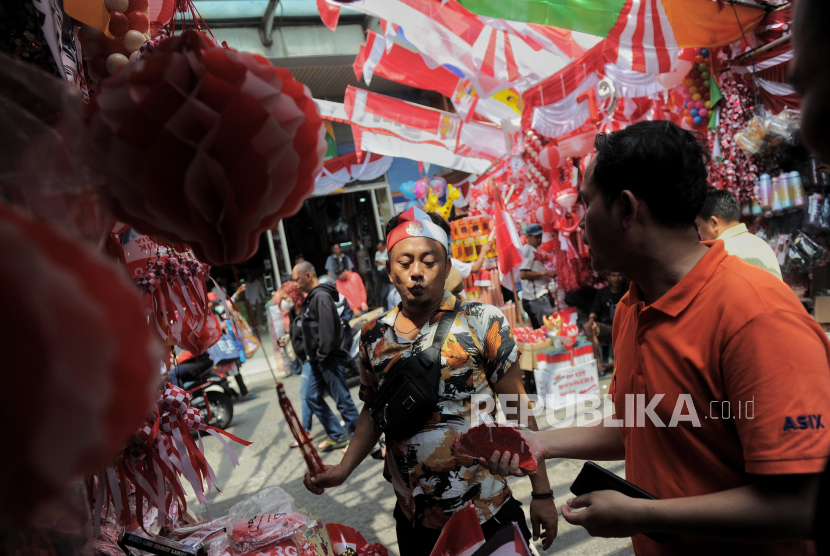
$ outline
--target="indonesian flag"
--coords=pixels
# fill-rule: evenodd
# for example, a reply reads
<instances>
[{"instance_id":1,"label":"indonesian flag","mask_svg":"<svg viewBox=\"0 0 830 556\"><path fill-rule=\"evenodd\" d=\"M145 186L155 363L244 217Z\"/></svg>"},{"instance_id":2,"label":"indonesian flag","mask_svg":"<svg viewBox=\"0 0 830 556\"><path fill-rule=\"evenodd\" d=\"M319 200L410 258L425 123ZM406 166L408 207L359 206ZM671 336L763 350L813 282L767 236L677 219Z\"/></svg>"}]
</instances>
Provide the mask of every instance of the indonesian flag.
<instances>
[{"instance_id":1,"label":"indonesian flag","mask_svg":"<svg viewBox=\"0 0 830 556\"><path fill-rule=\"evenodd\" d=\"M427 143L443 147L452 152L456 151L461 128L461 119L457 115L348 86L346 92L344 105L351 124L369 129L379 134L388 134L413 143Z\"/></svg>"},{"instance_id":2,"label":"indonesian flag","mask_svg":"<svg viewBox=\"0 0 830 556\"><path fill-rule=\"evenodd\" d=\"M476 113L494 123L500 124L508 119L517 123L520 116L520 94L514 89L506 89L489 97L481 98L476 92L470 80L462 77L442 66L432 68L428 66L421 55L369 29L366 44L361 46L353 66L357 80L361 78L369 85L375 74L389 80L416 88L436 91L449 98L465 123Z\"/></svg>"},{"instance_id":3,"label":"indonesian flag","mask_svg":"<svg viewBox=\"0 0 830 556\"><path fill-rule=\"evenodd\" d=\"M337 523L326 523L326 529L332 544L332 548L335 555L340 555L350 548L358 553L364 549L368 544L361 534L353 528Z\"/></svg>"},{"instance_id":4,"label":"indonesian flag","mask_svg":"<svg viewBox=\"0 0 830 556\"><path fill-rule=\"evenodd\" d=\"M352 129L355 136L355 143L358 148L363 151L402 158L406 158L447 168L474 174L483 174L490 166L490 160L463 156L454 153L443 147L427 143L410 143L392 135L375 133L373 129L360 128L353 125Z\"/></svg>"},{"instance_id":5,"label":"indonesian flag","mask_svg":"<svg viewBox=\"0 0 830 556\"><path fill-rule=\"evenodd\" d=\"M496 225L495 234L499 268L500 273L505 276L522 263L521 246L521 241L518 235L515 224L510 213L502 208L500 201L496 205L495 219Z\"/></svg>"},{"instance_id":6,"label":"indonesian flag","mask_svg":"<svg viewBox=\"0 0 830 556\"><path fill-rule=\"evenodd\" d=\"M387 21L387 31L392 23L401 28L407 41L419 51L429 67L449 65L461 71L471 82L480 97L486 97L505 89L514 88L520 92L561 68L570 60L559 47L555 53L547 50L542 42L534 41L532 45L505 22L476 16L468 11L454 0L358 0L351 2L344 0L327 0L330 4L348 7Z\"/></svg>"},{"instance_id":7,"label":"indonesian flag","mask_svg":"<svg viewBox=\"0 0 830 556\"><path fill-rule=\"evenodd\" d=\"M482 546L475 552L473 556L533 556L529 548L520 529L517 524L514 522L503 527Z\"/></svg>"},{"instance_id":8,"label":"indonesian flag","mask_svg":"<svg viewBox=\"0 0 830 556\"><path fill-rule=\"evenodd\" d=\"M469 502L466 507L456 512L445 525L432 551L430 556L470 556L486 543L475 508Z\"/></svg>"},{"instance_id":9,"label":"indonesian flag","mask_svg":"<svg viewBox=\"0 0 830 556\"><path fill-rule=\"evenodd\" d=\"M401 156L460 170L481 174L493 162L506 154L507 148L501 128L478 122L463 123L458 115L407 102L349 86L346 92L344 107L352 127L357 149L393 156ZM421 154L413 152L406 154L391 151L402 146L395 141L378 141L375 137L363 138L367 132L375 136L388 136L420 147ZM452 161L456 156L465 159L481 159L482 163L458 164L464 161ZM448 159L448 166L435 158ZM445 149L445 154L430 147ZM364 142L375 144L364 148Z\"/></svg>"}]
</instances>

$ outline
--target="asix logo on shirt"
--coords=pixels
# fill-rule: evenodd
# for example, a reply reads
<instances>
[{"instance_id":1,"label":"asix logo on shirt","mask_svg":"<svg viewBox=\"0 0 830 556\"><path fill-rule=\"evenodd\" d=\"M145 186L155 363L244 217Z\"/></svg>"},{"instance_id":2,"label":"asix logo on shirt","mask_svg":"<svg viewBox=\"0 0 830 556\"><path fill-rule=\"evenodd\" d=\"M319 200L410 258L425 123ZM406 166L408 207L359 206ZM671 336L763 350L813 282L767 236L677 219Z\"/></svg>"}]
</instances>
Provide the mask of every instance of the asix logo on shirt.
<instances>
[{"instance_id":1,"label":"asix logo on shirt","mask_svg":"<svg viewBox=\"0 0 830 556\"><path fill-rule=\"evenodd\" d=\"M783 428L783 431L813 429L825 429L824 425L821 421L821 415L800 415L796 417L786 416Z\"/></svg>"}]
</instances>

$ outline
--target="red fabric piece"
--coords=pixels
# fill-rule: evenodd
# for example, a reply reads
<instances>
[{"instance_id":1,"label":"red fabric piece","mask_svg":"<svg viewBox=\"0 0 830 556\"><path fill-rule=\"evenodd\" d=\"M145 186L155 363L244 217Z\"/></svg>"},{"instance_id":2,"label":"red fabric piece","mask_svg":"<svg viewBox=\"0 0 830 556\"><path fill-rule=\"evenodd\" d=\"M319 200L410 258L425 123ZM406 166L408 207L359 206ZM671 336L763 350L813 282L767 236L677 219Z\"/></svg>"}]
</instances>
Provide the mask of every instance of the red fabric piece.
<instances>
[{"instance_id":1,"label":"red fabric piece","mask_svg":"<svg viewBox=\"0 0 830 556\"><path fill-rule=\"evenodd\" d=\"M326 27L335 32L337 26L340 13L340 7L330 4L324 0L317 0L316 4L322 20Z\"/></svg>"},{"instance_id":2,"label":"red fabric piece","mask_svg":"<svg viewBox=\"0 0 830 556\"><path fill-rule=\"evenodd\" d=\"M513 242L506 220L502 211L501 207L497 205L495 212L496 231L495 235L496 239L496 245L499 262L499 266L501 274L506 274L515 268L521 265L522 259L521 255Z\"/></svg>"},{"instance_id":3,"label":"red fabric piece","mask_svg":"<svg viewBox=\"0 0 830 556\"><path fill-rule=\"evenodd\" d=\"M489 459L495 451L503 453L508 450L511 454L518 454L520 458L519 466L523 469L531 472L536 470L538 464L523 436L515 428L501 424L482 424L474 427L459 437L454 439L455 448L474 456Z\"/></svg>"},{"instance_id":4,"label":"red fabric piece","mask_svg":"<svg viewBox=\"0 0 830 556\"><path fill-rule=\"evenodd\" d=\"M485 541L484 536L475 507L469 503L465 507L453 514L444 527L432 551L430 556L466 556L474 553Z\"/></svg>"}]
</instances>

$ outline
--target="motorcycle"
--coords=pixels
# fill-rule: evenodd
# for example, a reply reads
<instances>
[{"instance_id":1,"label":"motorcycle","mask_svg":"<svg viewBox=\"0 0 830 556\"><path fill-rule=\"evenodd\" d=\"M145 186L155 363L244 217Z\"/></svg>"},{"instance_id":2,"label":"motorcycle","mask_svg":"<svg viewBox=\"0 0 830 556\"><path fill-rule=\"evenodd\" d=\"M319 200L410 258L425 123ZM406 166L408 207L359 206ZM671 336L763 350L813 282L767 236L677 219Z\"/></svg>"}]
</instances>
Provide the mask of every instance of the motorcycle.
<instances>
[{"instance_id":1,"label":"motorcycle","mask_svg":"<svg viewBox=\"0 0 830 556\"><path fill-rule=\"evenodd\" d=\"M193 381L185 383L183 388L191 394L191 406L199 409L200 413L207 424L224 430L230 425L233 417L233 400L239 396L230 386L226 374L216 368L202 373L202 381ZM210 407L210 416L207 410L208 403Z\"/></svg>"}]
</instances>

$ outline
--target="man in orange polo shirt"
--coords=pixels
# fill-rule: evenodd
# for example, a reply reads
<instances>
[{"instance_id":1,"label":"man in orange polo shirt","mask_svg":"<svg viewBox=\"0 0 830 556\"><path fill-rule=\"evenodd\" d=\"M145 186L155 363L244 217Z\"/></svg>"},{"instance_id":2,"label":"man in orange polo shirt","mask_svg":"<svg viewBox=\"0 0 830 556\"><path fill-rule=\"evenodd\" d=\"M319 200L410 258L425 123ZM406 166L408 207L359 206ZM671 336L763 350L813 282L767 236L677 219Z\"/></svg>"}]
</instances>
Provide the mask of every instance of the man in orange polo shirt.
<instances>
[{"instance_id":1,"label":"man in orange polo shirt","mask_svg":"<svg viewBox=\"0 0 830 556\"><path fill-rule=\"evenodd\" d=\"M633 537L635 555L749 554L756 555L811 554L810 536L818 479L830 452L830 342L782 280L725 252L722 242L699 242L693 221L706 199L706 153L692 134L669 122L644 122L596 139L597 156L588 166L580 195L587 206L581 224L595 271L619 271L633 282L616 310L612 333L616 367L611 388L616 414L592 427L578 427L540 433L546 457L603 460L625 459L626 479L660 499L655 501L633 499L612 491L600 491L570 499L562 508L562 517L600 537ZM488 464L492 472L521 475L517 457L495 453ZM658 544L642 533L670 534L670 541Z\"/></svg>"}]
</instances>

